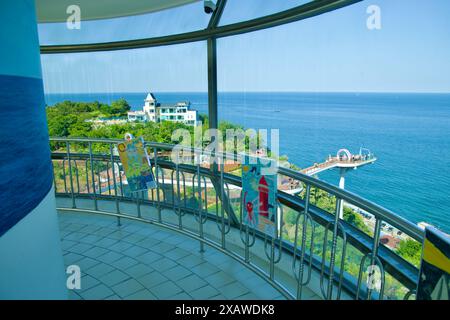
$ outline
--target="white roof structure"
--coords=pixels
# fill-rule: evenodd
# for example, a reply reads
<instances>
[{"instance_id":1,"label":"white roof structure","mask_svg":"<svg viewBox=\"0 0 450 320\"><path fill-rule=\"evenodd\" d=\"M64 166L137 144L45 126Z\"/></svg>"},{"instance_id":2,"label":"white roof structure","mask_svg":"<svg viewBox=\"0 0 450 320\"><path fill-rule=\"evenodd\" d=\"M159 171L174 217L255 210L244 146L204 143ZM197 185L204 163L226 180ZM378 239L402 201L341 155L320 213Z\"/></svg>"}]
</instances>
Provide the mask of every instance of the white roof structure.
<instances>
[{"instance_id":1,"label":"white roof structure","mask_svg":"<svg viewBox=\"0 0 450 320\"><path fill-rule=\"evenodd\" d=\"M147 101L151 102L156 101L156 100L155 96L151 93L148 93L147 97L146 97L145 101Z\"/></svg>"},{"instance_id":2,"label":"white roof structure","mask_svg":"<svg viewBox=\"0 0 450 320\"><path fill-rule=\"evenodd\" d=\"M79 0L75 1L71 0L35 0L38 22L41 23L66 22L67 18L67 8L72 5L77 4L80 8L82 21L90 20L105 19L143 14L154 12L171 8L195 2L200 0L125 0Z\"/></svg>"}]
</instances>

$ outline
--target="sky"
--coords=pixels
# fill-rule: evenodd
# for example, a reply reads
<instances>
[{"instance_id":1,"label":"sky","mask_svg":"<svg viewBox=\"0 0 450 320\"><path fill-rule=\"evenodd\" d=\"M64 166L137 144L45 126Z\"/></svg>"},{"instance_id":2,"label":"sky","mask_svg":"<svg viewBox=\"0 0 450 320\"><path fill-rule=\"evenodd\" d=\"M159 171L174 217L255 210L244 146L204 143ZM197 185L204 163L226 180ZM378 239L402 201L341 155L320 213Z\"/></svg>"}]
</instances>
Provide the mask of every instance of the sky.
<instances>
[{"instance_id":1,"label":"sky","mask_svg":"<svg viewBox=\"0 0 450 320\"><path fill-rule=\"evenodd\" d=\"M359 3L312 18L273 28L231 37L217 39L218 91L363 92L450 92L450 0L367 0ZM142 92L207 92L207 68L206 41L163 47L106 52L45 55L41 56L44 85L47 93ZM96 42L141 38L197 30L206 26L209 16L204 13L201 2L167 11L138 16L99 21L81 22L81 30L69 30L64 23L39 25L40 44L56 44ZM229 0L221 23L226 24L280 11L305 2L306 0ZM371 5L378 5L381 13L381 30L369 30L366 23L369 16L366 9Z\"/></svg>"}]
</instances>

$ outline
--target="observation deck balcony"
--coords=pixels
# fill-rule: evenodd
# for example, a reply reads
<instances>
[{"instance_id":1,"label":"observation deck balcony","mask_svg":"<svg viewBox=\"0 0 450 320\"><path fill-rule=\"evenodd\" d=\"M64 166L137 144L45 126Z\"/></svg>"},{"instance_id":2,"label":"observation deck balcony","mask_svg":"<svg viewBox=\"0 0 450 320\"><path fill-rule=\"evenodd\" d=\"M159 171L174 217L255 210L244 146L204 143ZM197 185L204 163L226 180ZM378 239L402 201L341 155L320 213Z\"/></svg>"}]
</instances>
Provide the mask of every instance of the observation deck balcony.
<instances>
[{"instance_id":1,"label":"observation deck balcony","mask_svg":"<svg viewBox=\"0 0 450 320\"><path fill-rule=\"evenodd\" d=\"M79 299L409 299L414 295L419 272L418 267L398 254L396 250L382 244L381 237L389 229L401 235L401 240L423 242L423 231L414 224L383 208L356 195L304 174L284 168L278 168L278 175L300 181L303 191L296 196L278 189L277 196L282 219L277 237L271 237L244 225L241 217L241 177L193 164L176 164L167 155L174 145L155 143L146 143L158 185L156 189L133 196L128 192L119 157L114 152L118 140L57 138L50 138L64 259L67 265L78 264L82 273L81 290L71 291L71 298ZM368 265L377 265L380 271L380 286L375 289L367 287L367 269ZM362 226L340 218L338 213L342 204L354 215L362 215L366 223Z\"/></svg>"},{"instance_id":2,"label":"observation deck balcony","mask_svg":"<svg viewBox=\"0 0 450 320\"><path fill-rule=\"evenodd\" d=\"M77 208L81 211L60 209L59 214L65 265L79 265L82 272L81 290L70 290L70 299L165 299L173 300L210 299L224 300L229 299L273 300L286 298L266 281L234 259L221 251L205 246L204 251L200 252L199 241L189 236L145 221L156 217L157 213L155 207L143 205L141 213L143 220L121 219L121 226L117 225L116 217L93 214L94 204L90 199L77 199ZM115 203L107 200L99 200L98 204L102 211L115 211ZM132 212L137 209L134 203L121 203L121 212ZM59 197L56 204L61 207L70 207L70 198ZM190 217L183 218L184 228L194 227L196 221ZM305 299L321 299L311 291L306 290ZM169 218L177 217L173 210L163 210L163 215ZM240 247L229 243L229 248L238 251ZM205 223L206 228L217 228L213 223Z\"/></svg>"}]
</instances>

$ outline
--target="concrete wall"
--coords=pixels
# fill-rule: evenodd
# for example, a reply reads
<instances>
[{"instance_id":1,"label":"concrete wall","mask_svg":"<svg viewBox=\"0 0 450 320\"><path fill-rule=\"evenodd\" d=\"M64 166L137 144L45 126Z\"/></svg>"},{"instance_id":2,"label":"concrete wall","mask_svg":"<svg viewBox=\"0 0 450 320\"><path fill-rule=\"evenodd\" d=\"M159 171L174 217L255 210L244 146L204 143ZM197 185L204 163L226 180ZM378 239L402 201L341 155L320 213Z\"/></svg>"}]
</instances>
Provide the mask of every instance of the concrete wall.
<instances>
[{"instance_id":1,"label":"concrete wall","mask_svg":"<svg viewBox=\"0 0 450 320\"><path fill-rule=\"evenodd\" d=\"M56 217L54 192L53 187L47 195L36 208L7 232L0 239L0 299L67 299L66 282L60 244L58 224Z\"/></svg>"}]
</instances>

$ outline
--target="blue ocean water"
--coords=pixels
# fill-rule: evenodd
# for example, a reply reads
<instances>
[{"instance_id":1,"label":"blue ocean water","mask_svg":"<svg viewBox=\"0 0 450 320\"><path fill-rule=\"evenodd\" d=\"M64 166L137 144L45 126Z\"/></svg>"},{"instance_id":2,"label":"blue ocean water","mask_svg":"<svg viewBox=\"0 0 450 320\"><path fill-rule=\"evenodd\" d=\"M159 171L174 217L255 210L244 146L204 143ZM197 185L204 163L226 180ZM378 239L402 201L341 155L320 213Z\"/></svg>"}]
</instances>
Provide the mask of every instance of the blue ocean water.
<instances>
[{"instance_id":1,"label":"blue ocean water","mask_svg":"<svg viewBox=\"0 0 450 320\"><path fill-rule=\"evenodd\" d=\"M346 189L377 203L416 223L423 221L433 224L446 232L450 232L450 94L355 93L245 93L219 93L219 118L243 125L247 128L280 129L280 153L288 155L290 161L301 167L306 167L316 162L321 162L330 154L334 154L341 148L346 148L355 153L362 147L368 148L377 155L378 159L375 164L349 172L346 177ZM146 93L97 93L93 94L53 94L45 96L48 106L62 100L84 101L99 101L108 103L122 97L126 99L135 110L141 109ZM200 113L207 113L207 93L154 93L161 103L168 103L188 100ZM320 173L319 178L337 185L339 178L337 169Z\"/></svg>"}]
</instances>

